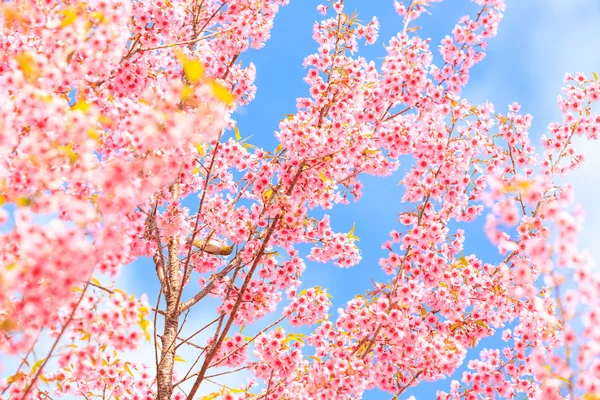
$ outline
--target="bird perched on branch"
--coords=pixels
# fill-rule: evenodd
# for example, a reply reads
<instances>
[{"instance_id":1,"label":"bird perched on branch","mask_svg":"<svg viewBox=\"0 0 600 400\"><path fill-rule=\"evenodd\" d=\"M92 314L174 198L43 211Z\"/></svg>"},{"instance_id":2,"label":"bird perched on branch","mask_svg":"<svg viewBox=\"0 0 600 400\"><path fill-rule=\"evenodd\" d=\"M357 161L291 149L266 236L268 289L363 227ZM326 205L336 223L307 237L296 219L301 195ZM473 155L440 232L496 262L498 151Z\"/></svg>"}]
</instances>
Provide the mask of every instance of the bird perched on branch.
<instances>
[{"instance_id":1,"label":"bird perched on branch","mask_svg":"<svg viewBox=\"0 0 600 400\"><path fill-rule=\"evenodd\" d=\"M208 242L206 239L196 240L192 244L200 249L200 250L210 254L226 256L231 254L233 250L233 246L227 246L222 242L218 240L214 239L209 239Z\"/></svg>"}]
</instances>

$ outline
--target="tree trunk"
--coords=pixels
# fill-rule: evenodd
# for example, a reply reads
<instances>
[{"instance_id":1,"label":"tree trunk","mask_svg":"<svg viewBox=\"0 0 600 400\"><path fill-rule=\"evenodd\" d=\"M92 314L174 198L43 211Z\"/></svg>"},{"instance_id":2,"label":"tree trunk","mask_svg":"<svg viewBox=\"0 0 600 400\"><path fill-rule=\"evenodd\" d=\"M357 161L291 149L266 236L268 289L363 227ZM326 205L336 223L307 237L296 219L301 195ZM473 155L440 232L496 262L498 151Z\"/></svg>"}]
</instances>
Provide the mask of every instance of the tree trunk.
<instances>
[{"instance_id":1,"label":"tree trunk","mask_svg":"<svg viewBox=\"0 0 600 400\"><path fill-rule=\"evenodd\" d=\"M179 326L180 292L182 289L182 285L179 274L180 270L179 249L179 241L175 238L170 238L168 242L168 264L165 278L162 284L162 289L165 294L166 304L165 316L163 334L161 339L162 345L157 374L157 400L171 400L173 391L173 377L174 363L176 351L176 342ZM179 178L176 183L172 186L170 191L173 199L178 199L179 195Z\"/></svg>"},{"instance_id":2,"label":"tree trunk","mask_svg":"<svg viewBox=\"0 0 600 400\"><path fill-rule=\"evenodd\" d=\"M177 296L175 292L174 300L171 292L171 299L167 299L167 306L163 334L161 340L162 347L157 374L158 395L157 400L171 400L173 389L173 376L175 353L176 340L178 329L178 316L176 308Z\"/></svg>"}]
</instances>

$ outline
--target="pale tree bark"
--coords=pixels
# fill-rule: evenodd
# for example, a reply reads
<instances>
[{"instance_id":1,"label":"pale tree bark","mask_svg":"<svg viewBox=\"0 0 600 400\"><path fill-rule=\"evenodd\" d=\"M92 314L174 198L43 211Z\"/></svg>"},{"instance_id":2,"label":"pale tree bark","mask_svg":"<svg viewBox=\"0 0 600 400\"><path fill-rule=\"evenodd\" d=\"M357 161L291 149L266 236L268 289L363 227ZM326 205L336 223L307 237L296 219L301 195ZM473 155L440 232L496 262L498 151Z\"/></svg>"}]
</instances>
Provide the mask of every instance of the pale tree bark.
<instances>
[{"instance_id":1,"label":"pale tree bark","mask_svg":"<svg viewBox=\"0 0 600 400\"><path fill-rule=\"evenodd\" d=\"M181 283L179 277L180 262L179 257L179 244L177 238L171 238L168 243L168 256L167 271L163 287L165 295L166 304L163 333L161 337L161 351L157 374L157 400L171 400L173 391L173 376L176 348L176 342L179 326L179 294L181 290ZM176 182L171 189L171 195L174 200L178 199L180 193L179 182Z\"/></svg>"}]
</instances>

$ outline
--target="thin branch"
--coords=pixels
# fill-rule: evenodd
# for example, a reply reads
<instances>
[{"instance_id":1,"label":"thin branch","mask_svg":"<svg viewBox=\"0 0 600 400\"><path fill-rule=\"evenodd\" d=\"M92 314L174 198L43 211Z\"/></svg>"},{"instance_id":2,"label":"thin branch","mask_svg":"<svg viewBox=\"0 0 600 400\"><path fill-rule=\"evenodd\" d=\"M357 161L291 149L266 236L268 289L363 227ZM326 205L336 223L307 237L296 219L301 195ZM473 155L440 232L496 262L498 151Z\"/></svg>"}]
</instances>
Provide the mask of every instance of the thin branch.
<instances>
[{"instance_id":1,"label":"thin branch","mask_svg":"<svg viewBox=\"0 0 600 400\"><path fill-rule=\"evenodd\" d=\"M60 340L74 317L76 312L80 305L89 286L89 281L84 287L79 298L68 319L64 324L60 332L54 342L47 356L36 372L30 383L27 387L23 395L23 398L26 399L28 394L31 390L41 374L46 364L52 355Z\"/></svg>"},{"instance_id":2,"label":"thin branch","mask_svg":"<svg viewBox=\"0 0 600 400\"><path fill-rule=\"evenodd\" d=\"M227 32L233 31L233 28L231 28L211 34L199 37L195 39L180 42L161 45L153 47L143 48L136 51L139 52L143 52L156 50L173 47L189 45L197 43L203 40L206 40L220 35Z\"/></svg>"},{"instance_id":3,"label":"thin branch","mask_svg":"<svg viewBox=\"0 0 600 400\"><path fill-rule=\"evenodd\" d=\"M113 290L96 284L90 281L91 282L85 282L89 285L104 291L110 294L114 294L116 292ZM151 308L151 310L162 315L166 315L165 314L163 311L156 308Z\"/></svg>"},{"instance_id":4,"label":"thin branch","mask_svg":"<svg viewBox=\"0 0 600 400\"><path fill-rule=\"evenodd\" d=\"M227 333L233 324L234 318L242 302L242 296L239 294L221 335L215 342L212 349L207 356L199 373L186 400L192 400L200 385L210 364L212 358L222 343ZM240 293L244 293L250 283L252 277L260 262L262 256L267 248L270 239L276 228L284 212L279 212L275 217L264 238L262 244L255 257L252 265L246 276L246 278L239 291ZM305 161L301 162L295 175L286 193L288 196L292 194L293 190L299 179L304 169Z\"/></svg>"}]
</instances>

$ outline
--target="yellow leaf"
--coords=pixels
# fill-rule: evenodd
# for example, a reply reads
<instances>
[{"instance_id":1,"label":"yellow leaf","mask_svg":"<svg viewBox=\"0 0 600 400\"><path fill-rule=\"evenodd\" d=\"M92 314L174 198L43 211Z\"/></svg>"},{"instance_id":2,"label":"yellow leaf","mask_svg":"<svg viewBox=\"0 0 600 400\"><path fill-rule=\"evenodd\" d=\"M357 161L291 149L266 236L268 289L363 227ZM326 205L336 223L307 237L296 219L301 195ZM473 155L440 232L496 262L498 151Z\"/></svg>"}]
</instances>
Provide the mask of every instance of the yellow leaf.
<instances>
[{"instance_id":1,"label":"yellow leaf","mask_svg":"<svg viewBox=\"0 0 600 400\"><path fill-rule=\"evenodd\" d=\"M412 32L410 33L414 32L419 31L417 30L421 29L421 26L413 26L415 27L411 27L407 29L407 32Z\"/></svg>"},{"instance_id":2,"label":"yellow leaf","mask_svg":"<svg viewBox=\"0 0 600 400\"><path fill-rule=\"evenodd\" d=\"M235 137L237 141L240 141L241 139L241 135L239 130L236 124L234 124Z\"/></svg>"},{"instance_id":3,"label":"yellow leaf","mask_svg":"<svg viewBox=\"0 0 600 400\"><path fill-rule=\"evenodd\" d=\"M19 67L23 73L24 77L28 80L31 80L35 78L39 75L39 70L35 61L33 57L28 53L24 52L14 57L17 62Z\"/></svg>"},{"instance_id":4,"label":"yellow leaf","mask_svg":"<svg viewBox=\"0 0 600 400\"><path fill-rule=\"evenodd\" d=\"M34 363L31 370L31 375L35 375L35 374L40 367L45 361L47 359L43 358Z\"/></svg>"},{"instance_id":5,"label":"yellow leaf","mask_svg":"<svg viewBox=\"0 0 600 400\"><path fill-rule=\"evenodd\" d=\"M0 206L4 205L6 200L5 196L1 194L0 195Z\"/></svg>"},{"instance_id":6,"label":"yellow leaf","mask_svg":"<svg viewBox=\"0 0 600 400\"><path fill-rule=\"evenodd\" d=\"M100 22L103 22L105 17L103 13L99 11L95 11L91 13L91 16Z\"/></svg>"},{"instance_id":7,"label":"yellow leaf","mask_svg":"<svg viewBox=\"0 0 600 400\"><path fill-rule=\"evenodd\" d=\"M18 324L16 320L11 318L7 318L0 322L0 331L4 331L6 332L11 331L16 328Z\"/></svg>"},{"instance_id":8,"label":"yellow leaf","mask_svg":"<svg viewBox=\"0 0 600 400\"><path fill-rule=\"evenodd\" d=\"M97 144L99 141L100 137L98 133L93 129L89 129L87 134L89 138L90 138L96 142Z\"/></svg>"},{"instance_id":9,"label":"yellow leaf","mask_svg":"<svg viewBox=\"0 0 600 400\"><path fill-rule=\"evenodd\" d=\"M271 197L273 193L272 189L269 188L265 190L262 195L265 200L269 200Z\"/></svg>"},{"instance_id":10,"label":"yellow leaf","mask_svg":"<svg viewBox=\"0 0 600 400\"><path fill-rule=\"evenodd\" d=\"M124 368L129 375L133 377L134 375L129 366L129 364L130 363L126 362L125 361Z\"/></svg>"},{"instance_id":11,"label":"yellow leaf","mask_svg":"<svg viewBox=\"0 0 600 400\"><path fill-rule=\"evenodd\" d=\"M592 72L594 78L597 82L599 80L598 75L596 72Z\"/></svg>"},{"instance_id":12,"label":"yellow leaf","mask_svg":"<svg viewBox=\"0 0 600 400\"><path fill-rule=\"evenodd\" d=\"M572 384L570 380L561 376L556 375L552 375L552 377L563 382L570 384Z\"/></svg>"},{"instance_id":13,"label":"yellow leaf","mask_svg":"<svg viewBox=\"0 0 600 400\"><path fill-rule=\"evenodd\" d=\"M356 223L354 222L351 228L351 229L348 234L349 237L352 236L355 230L355 227Z\"/></svg>"},{"instance_id":14,"label":"yellow leaf","mask_svg":"<svg viewBox=\"0 0 600 400\"><path fill-rule=\"evenodd\" d=\"M48 103L52 103L54 98L52 96L42 95L38 95L37 97L41 100Z\"/></svg>"},{"instance_id":15,"label":"yellow leaf","mask_svg":"<svg viewBox=\"0 0 600 400\"><path fill-rule=\"evenodd\" d=\"M200 155L203 157L205 156L205 151L203 147L200 143L196 143L195 146Z\"/></svg>"},{"instance_id":16,"label":"yellow leaf","mask_svg":"<svg viewBox=\"0 0 600 400\"><path fill-rule=\"evenodd\" d=\"M83 113L85 113L90 107L89 103L83 100L78 100L71 108L71 109L76 111L80 111Z\"/></svg>"},{"instance_id":17,"label":"yellow leaf","mask_svg":"<svg viewBox=\"0 0 600 400\"><path fill-rule=\"evenodd\" d=\"M452 289L451 291L450 289L450 292L454 297L457 302L458 302L459 296L458 297L458 293L457 291Z\"/></svg>"},{"instance_id":18,"label":"yellow leaf","mask_svg":"<svg viewBox=\"0 0 600 400\"><path fill-rule=\"evenodd\" d=\"M230 91L223 86L215 80L211 80L209 83L215 97L227 105L232 105L234 102L234 98Z\"/></svg>"},{"instance_id":19,"label":"yellow leaf","mask_svg":"<svg viewBox=\"0 0 600 400\"><path fill-rule=\"evenodd\" d=\"M488 328L487 324L483 321L483 320L479 319L475 321L476 325L486 328Z\"/></svg>"},{"instance_id":20,"label":"yellow leaf","mask_svg":"<svg viewBox=\"0 0 600 400\"><path fill-rule=\"evenodd\" d=\"M16 382L17 382L23 378L26 377L26 374L22 372L17 372L16 374L8 378L7 380L9 383Z\"/></svg>"},{"instance_id":21,"label":"yellow leaf","mask_svg":"<svg viewBox=\"0 0 600 400\"><path fill-rule=\"evenodd\" d=\"M214 392L200 398L200 400L213 400L220 396L220 393L218 392Z\"/></svg>"},{"instance_id":22,"label":"yellow leaf","mask_svg":"<svg viewBox=\"0 0 600 400\"><path fill-rule=\"evenodd\" d=\"M112 126L114 122L111 118L104 115L100 115L98 119L98 122L106 126Z\"/></svg>"},{"instance_id":23,"label":"yellow leaf","mask_svg":"<svg viewBox=\"0 0 600 400\"><path fill-rule=\"evenodd\" d=\"M175 362L185 362L185 361L182 357L178 356L175 356L174 359Z\"/></svg>"},{"instance_id":24,"label":"yellow leaf","mask_svg":"<svg viewBox=\"0 0 600 400\"><path fill-rule=\"evenodd\" d=\"M582 400L600 400L600 393L586 393L582 396Z\"/></svg>"},{"instance_id":25,"label":"yellow leaf","mask_svg":"<svg viewBox=\"0 0 600 400\"><path fill-rule=\"evenodd\" d=\"M70 144L66 146L58 146L58 149L62 151L64 155L68 156L69 161L71 164L77 161L79 157L77 153L75 153L72 149L72 145Z\"/></svg>"},{"instance_id":26,"label":"yellow leaf","mask_svg":"<svg viewBox=\"0 0 600 400\"><path fill-rule=\"evenodd\" d=\"M138 323L138 324L142 330L147 341L150 341L151 337L150 336L150 330L149 332L150 323L149 321L143 318L141 318Z\"/></svg>"},{"instance_id":27,"label":"yellow leaf","mask_svg":"<svg viewBox=\"0 0 600 400\"><path fill-rule=\"evenodd\" d=\"M63 14L63 19L60 26L65 27L74 24L77 18L77 12L70 8L68 8L61 11L62 16Z\"/></svg>"},{"instance_id":28,"label":"yellow leaf","mask_svg":"<svg viewBox=\"0 0 600 400\"><path fill-rule=\"evenodd\" d=\"M356 223L354 222L352 226L350 231L347 234L347 236L349 239L353 239L358 241L359 239L358 237L354 235L355 227Z\"/></svg>"},{"instance_id":29,"label":"yellow leaf","mask_svg":"<svg viewBox=\"0 0 600 400\"><path fill-rule=\"evenodd\" d=\"M10 30L15 22L21 22L25 21L22 14L17 7L12 7L8 5L4 4L1 10L3 17L5 26Z\"/></svg>"},{"instance_id":30,"label":"yellow leaf","mask_svg":"<svg viewBox=\"0 0 600 400\"><path fill-rule=\"evenodd\" d=\"M175 55L182 64L184 74L191 83L197 83L202 77L204 73L204 69L202 63L197 59L191 59L181 52L182 51L175 51Z\"/></svg>"},{"instance_id":31,"label":"yellow leaf","mask_svg":"<svg viewBox=\"0 0 600 400\"><path fill-rule=\"evenodd\" d=\"M303 334L298 333L294 334L287 334L285 340L284 338L284 343L286 343L292 341L298 341L302 343L304 343L303 337L305 337L305 335Z\"/></svg>"},{"instance_id":32,"label":"yellow leaf","mask_svg":"<svg viewBox=\"0 0 600 400\"><path fill-rule=\"evenodd\" d=\"M469 264L465 256L463 256L459 258L457 268L467 267Z\"/></svg>"},{"instance_id":33,"label":"yellow leaf","mask_svg":"<svg viewBox=\"0 0 600 400\"><path fill-rule=\"evenodd\" d=\"M20 207L25 207L30 206L33 202L31 198L27 197L19 197L14 201L15 205L16 205Z\"/></svg>"},{"instance_id":34,"label":"yellow leaf","mask_svg":"<svg viewBox=\"0 0 600 400\"><path fill-rule=\"evenodd\" d=\"M180 91L180 99L183 101L187 100L188 98L194 94L194 90L191 86L187 85L183 85Z\"/></svg>"},{"instance_id":35,"label":"yellow leaf","mask_svg":"<svg viewBox=\"0 0 600 400\"><path fill-rule=\"evenodd\" d=\"M72 51L68 53L66 58L66 62L69 64L70 64L72 60L75 53L75 51Z\"/></svg>"},{"instance_id":36,"label":"yellow leaf","mask_svg":"<svg viewBox=\"0 0 600 400\"><path fill-rule=\"evenodd\" d=\"M523 190L527 190L531 185L531 182L527 181L520 181L517 185L519 189Z\"/></svg>"},{"instance_id":37,"label":"yellow leaf","mask_svg":"<svg viewBox=\"0 0 600 400\"><path fill-rule=\"evenodd\" d=\"M461 322L457 322L452 325L451 325L450 329L451 331L455 331L457 329L462 327L463 323Z\"/></svg>"}]
</instances>

